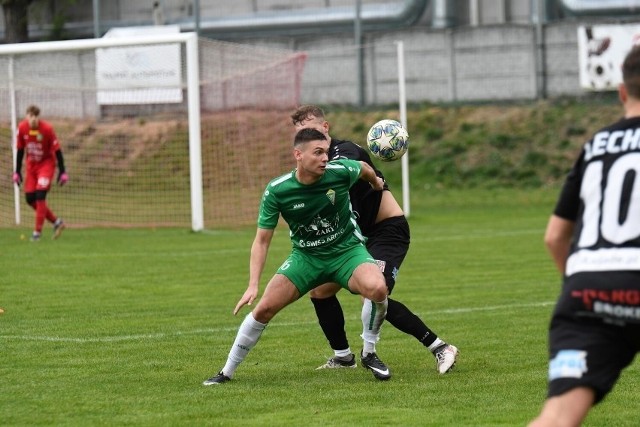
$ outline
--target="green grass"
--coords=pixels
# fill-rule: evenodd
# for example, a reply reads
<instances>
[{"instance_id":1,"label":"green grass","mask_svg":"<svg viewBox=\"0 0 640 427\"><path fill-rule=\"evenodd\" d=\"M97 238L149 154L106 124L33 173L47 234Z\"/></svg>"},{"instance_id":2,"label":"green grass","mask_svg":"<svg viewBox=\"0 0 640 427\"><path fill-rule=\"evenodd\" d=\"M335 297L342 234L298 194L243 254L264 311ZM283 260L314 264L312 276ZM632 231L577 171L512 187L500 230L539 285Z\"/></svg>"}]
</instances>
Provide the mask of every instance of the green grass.
<instances>
[{"instance_id":1,"label":"green grass","mask_svg":"<svg viewBox=\"0 0 640 427\"><path fill-rule=\"evenodd\" d=\"M521 426L538 413L546 391L546 327L559 286L559 277L542 245L543 231L558 189L534 190L428 191L415 196L411 218L412 246L392 295L417 312L438 335L460 347L461 354L457 368L445 377L436 374L434 358L412 338L385 324L378 350L395 375L389 382L377 382L366 370L314 371L331 354L307 297L279 313L240 368L233 381L220 387L202 387L201 382L222 367L246 308L236 318L230 313L247 286L249 249L255 228L194 233L181 229L68 229L59 241L43 240L35 245L19 237L29 233L29 227L0 229L0 306L7 311L0 316L0 362L2 425L377 425ZM585 425L634 425L637 421L637 394L640 370L637 363L627 370L611 395L590 414ZM359 299L341 292L352 350L360 349ZM281 226L274 237L261 288L289 251L286 228Z\"/></svg>"}]
</instances>

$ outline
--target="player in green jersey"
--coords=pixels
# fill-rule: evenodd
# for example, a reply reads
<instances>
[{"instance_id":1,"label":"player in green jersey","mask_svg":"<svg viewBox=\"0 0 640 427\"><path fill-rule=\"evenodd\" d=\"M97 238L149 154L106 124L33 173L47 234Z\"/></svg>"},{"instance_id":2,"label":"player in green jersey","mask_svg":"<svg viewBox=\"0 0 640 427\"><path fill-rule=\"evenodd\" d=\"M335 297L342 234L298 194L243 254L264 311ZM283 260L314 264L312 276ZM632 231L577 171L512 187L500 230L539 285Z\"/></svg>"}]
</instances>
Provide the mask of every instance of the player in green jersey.
<instances>
[{"instance_id":1,"label":"player in green jersey","mask_svg":"<svg viewBox=\"0 0 640 427\"><path fill-rule=\"evenodd\" d=\"M380 381L391 377L388 367L376 356L375 347L387 309L387 290L384 278L377 265L364 246L364 239L354 218L349 199L349 188L360 179L367 181L377 191L383 190L383 181L366 162L344 159L328 162L329 142L322 133L314 129L303 129L295 135L293 152L297 169L271 181L264 191L260 207L257 232L251 249L248 287L234 309L234 315L245 305L251 305L258 296L260 277L265 264L268 250L280 215L288 223L292 245L292 252L269 282L261 299L241 324L225 365L218 374L205 381L204 385L220 384L229 381L250 350L255 346L268 322L281 310L315 287L328 282L335 283L335 293L344 288L365 298L369 303L364 303L362 312L364 351L372 362L367 366Z\"/></svg>"}]
</instances>

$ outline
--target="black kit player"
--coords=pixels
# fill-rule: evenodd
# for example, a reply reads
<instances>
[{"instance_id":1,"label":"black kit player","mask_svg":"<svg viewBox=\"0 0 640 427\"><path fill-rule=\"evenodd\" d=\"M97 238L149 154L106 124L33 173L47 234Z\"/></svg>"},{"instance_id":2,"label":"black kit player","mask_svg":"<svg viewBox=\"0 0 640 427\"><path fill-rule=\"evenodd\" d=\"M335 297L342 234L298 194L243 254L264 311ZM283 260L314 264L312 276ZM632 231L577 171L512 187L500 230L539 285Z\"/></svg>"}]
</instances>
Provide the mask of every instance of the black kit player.
<instances>
[{"instance_id":1,"label":"black kit player","mask_svg":"<svg viewBox=\"0 0 640 427\"><path fill-rule=\"evenodd\" d=\"M360 181L350 189L350 200L362 233L367 239L366 248L376 260L384 275L389 295L393 290L400 267L409 249L410 239L409 225L403 211L390 191L386 182L382 192L372 190L368 183ZM325 287L321 286L309 292L314 306L320 325L334 352L334 356L317 369L330 368L356 368L355 357L350 349L346 334L343 310L335 293L325 292ZM400 331L413 336L435 356L438 373L444 374L450 371L455 365L458 353L458 349L440 339L422 320L399 301L388 298L387 321ZM367 152L355 143L333 138L329 135L329 125L321 108L313 105L307 105L299 107L291 116L296 131L306 128L313 128L323 133L330 142L329 159L347 158L366 162L375 170L376 175L384 179L383 174L375 168Z\"/></svg>"},{"instance_id":2,"label":"black kit player","mask_svg":"<svg viewBox=\"0 0 640 427\"><path fill-rule=\"evenodd\" d=\"M640 349L640 46L636 46L627 54L622 67L623 83L618 87L619 97L624 107L624 118L598 131L584 146L567 178L545 233L545 243L558 269L563 275L563 286L549 326L549 362L547 399L539 415L529 426L579 426L592 407L600 402L612 389L624 369L629 366Z\"/></svg>"}]
</instances>

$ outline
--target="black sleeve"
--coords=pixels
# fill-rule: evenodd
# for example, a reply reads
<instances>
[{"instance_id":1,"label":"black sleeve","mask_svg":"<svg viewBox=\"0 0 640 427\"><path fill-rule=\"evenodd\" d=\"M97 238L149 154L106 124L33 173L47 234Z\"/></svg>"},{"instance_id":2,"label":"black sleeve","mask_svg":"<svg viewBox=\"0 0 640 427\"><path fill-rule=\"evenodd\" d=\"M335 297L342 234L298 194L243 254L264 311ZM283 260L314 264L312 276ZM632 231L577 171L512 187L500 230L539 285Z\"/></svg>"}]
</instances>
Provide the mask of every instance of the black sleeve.
<instances>
[{"instance_id":1,"label":"black sleeve","mask_svg":"<svg viewBox=\"0 0 640 427\"><path fill-rule=\"evenodd\" d=\"M554 210L554 214L564 219L572 221L576 221L578 217L580 205L580 193L582 180L581 177L581 173L584 156L584 151L582 151L578 159L569 173L566 178L558 200Z\"/></svg>"},{"instance_id":2,"label":"black sleeve","mask_svg":"<svg viewBox=\"0 0 640 427\"><path fill-rule=\"evenodd\" d=\"M22 148L17 150L16 162L15 169L15 173L16 171L19 175L21 173L22 161L23 161L24 153L24 148Z\"/></svg>"},{"instance_id":3,"label":"black sleeve","mask_svg":"<svg viewBox=\"0 0 640 427\"><path fill-rule=\"evenodd\" d=\"M59 151L56 151L57 165L58 165L59 173L62 174L66 171L64 163L63 155L61 150L57 150Z\"/></svg>"}]
</instances>

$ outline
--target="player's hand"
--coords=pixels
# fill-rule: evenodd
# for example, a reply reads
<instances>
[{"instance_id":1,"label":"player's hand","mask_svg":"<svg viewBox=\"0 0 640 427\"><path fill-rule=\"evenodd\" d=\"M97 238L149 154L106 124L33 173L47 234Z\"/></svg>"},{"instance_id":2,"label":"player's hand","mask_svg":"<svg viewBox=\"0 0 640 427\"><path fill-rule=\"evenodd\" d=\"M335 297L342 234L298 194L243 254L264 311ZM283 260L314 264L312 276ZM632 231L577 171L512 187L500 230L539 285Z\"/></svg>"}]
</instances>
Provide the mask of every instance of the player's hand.
<instances>
[{"instance_id":1,"label":"player's hand","mask_svg":"<svg viewBox=\"0 0 640 427\"><path fill-rule=\"evenodd\" d=\"M250 306L257 297L258 293L257 287L253 287L249 286L240 300L238 302L233 312L235 316L239 311L245 304Z\"/></svg>"},{"instance_id":2,"label":"player's hand","mask_svg":"<svg viewBox=\"0 0 640 427\"><path fill-rule=\"evenodd\" d=\"M20 173L18 172L14 172L12 176L12 180L14 184L20 185L22 182L22 177Z\"/></svg>"},{"instance_id":3,"label":"player's hand","mask_svg":"<svg viewBox=\"0 0 640 427\"><path fill-rule=\"evenodd\" d=\"M376 179L375 183L371 183L372 188L375 190L379 191L383 190L384 186L384 180L380 177L376 177Z\"/></svg>"},{"instance_id":4,"label":"player's hand","mask_svg":"<svg viewBox=\"0 0 640 427\"><path fill-rule=\"evenodd\" d=\"M61 173L60 175L59 173L58 179L57 181L59 185L63 186L64 185L68 182L69 178L67 173Z\"/></svg>"}]
</instances>

